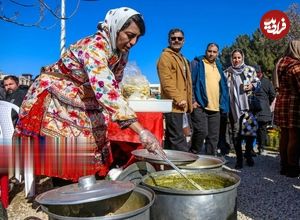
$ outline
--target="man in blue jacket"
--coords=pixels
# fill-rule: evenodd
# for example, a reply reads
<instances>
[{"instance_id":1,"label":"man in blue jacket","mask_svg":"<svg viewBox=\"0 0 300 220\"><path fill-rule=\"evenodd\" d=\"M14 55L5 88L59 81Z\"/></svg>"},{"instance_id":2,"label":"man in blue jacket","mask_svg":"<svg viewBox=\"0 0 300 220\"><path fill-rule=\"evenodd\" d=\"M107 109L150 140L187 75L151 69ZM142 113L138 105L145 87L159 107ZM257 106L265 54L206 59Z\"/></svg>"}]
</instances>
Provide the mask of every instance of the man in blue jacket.
<instances>
[{"instance_id":1,"label":"man in blue jacket","mask_svg":"<svg viewBox=\"0 0 300 220\"><path fill-rule=\"evenodd\" d=\"M225 113L229 112L229 99L227 81L222 69L221 63L217 60L219 50L219 46L215 43L211 43L207 45L205 56L196 57L191 63L192 80L193 88L193 111L191 115L192 125L193 126L192 143L191 151L198 154L201 152L204 141L205 141L205 146L206 154L211 155L216 155L219 136L220 120L220 112Z\"/></svg>"}]
</instances>

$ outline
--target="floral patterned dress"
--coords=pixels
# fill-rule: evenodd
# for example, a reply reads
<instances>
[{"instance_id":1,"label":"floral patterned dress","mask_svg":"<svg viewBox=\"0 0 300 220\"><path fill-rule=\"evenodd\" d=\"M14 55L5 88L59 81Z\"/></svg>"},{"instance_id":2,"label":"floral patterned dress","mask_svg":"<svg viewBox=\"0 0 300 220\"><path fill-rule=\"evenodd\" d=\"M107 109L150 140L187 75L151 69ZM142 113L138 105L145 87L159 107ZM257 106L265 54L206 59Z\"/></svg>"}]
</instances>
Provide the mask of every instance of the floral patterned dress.
<instances>
[{"instance_id":1,"label":"floral patterned dress","mask_svg":"<svg viewBox=\"0 0 300 220\"><path fill-rule=\"evenodd\" d=\"M75 180L82 175L92 174L96 171L100 171L100 175L105 175L112 160L110 146L107 137L107 126L110 119L119 123L121 127L125 127L137 119L133 110L129 108L120 91L119 83L116 79L114 74L121 75L127 61L128 54L115 54L111 48L109 38L105 31L99 31L93 35L80 40L74 44L64 53L59 61L52 65L43 67L40 75L30 88L24 100L20 109L19 121L15 131L16 136L27 137L54 137L60 139L60 141L50 141L44 146L47 148L53 148L53 152L61 151L60 146L64 138L71 138L84 141L72 141L73 145L70 148L74 154L74 143L80 143L80 151L84 148L84 153L90 156L88 167L84 173L79 173L72 177ZM71 178L59 173L44 173L42 174Z\"/></svg>"}]
</instances>

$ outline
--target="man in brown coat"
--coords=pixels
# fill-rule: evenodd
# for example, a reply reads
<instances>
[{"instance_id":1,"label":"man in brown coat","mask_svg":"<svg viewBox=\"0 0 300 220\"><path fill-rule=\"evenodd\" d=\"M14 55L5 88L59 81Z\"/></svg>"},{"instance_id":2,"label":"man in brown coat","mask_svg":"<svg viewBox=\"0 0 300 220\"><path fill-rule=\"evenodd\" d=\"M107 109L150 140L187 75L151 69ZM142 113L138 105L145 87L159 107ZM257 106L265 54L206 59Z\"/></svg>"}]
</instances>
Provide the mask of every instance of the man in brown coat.
<instances>
[{"instance_id":1,"label":"man in brown coat","mask_svg":"<svg viewBox=\"0 0 300 220\"><path fill-rule=\"evenodd\" d=\"M190 113L192 110L192 88L191 75L188 61L180 52L184 43L184 32L179 29L170 29L168 36L169 47L164 49L157 64L157 68L161 86L161 99L172 99L173 103L172 112L164 114L166 126L164 148L169 149L185 151L190 151L183 131L183 117L184 113Z\"/></svg>"}]
</instances>

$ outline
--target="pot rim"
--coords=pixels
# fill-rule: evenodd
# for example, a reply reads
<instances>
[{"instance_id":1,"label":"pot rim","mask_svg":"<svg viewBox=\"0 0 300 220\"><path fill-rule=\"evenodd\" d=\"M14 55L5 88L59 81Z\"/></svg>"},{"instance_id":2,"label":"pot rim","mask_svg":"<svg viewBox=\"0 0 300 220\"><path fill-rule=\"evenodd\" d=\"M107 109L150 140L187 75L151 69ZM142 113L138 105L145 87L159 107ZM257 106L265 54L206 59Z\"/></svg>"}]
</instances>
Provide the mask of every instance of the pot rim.
<instances>
[{"instance_id":1,"label":"pot rim","mask_svg":"<svg viewBox=\"0 0 300 220\"><path fill-rule=\"evenodd\" d=\"M237 175L231 172L224 171L208 170L188 170L182 169L183 172L188 173L204 173L215 174L223 177L228 178L234 179L235 184L231 185L231 186L220 189L202 190L186 190L170 189L162 187L154 186L145 183L145 180L151 176L156 177L171 174L178 174L176 170L172 170L160 171L156 172L146 175L142 178L142 184L154 190L155 191L157 191L170 194L191 195L199 195L216 194L225 192L233 190L240 184L240 177Z\"/></svg>"},{"instance_id":2,"label":"pot rim","mask_svg":"<svg viewBox=\"0 0 300 220\"><path fill-rule=\"evenodd\" d=\"M194 162L195 161L198 159L198 155L196 155L192 153L175 150L165 149L163 149L163 150L170 161L171 161L176 165L182 165ZM169 164L157 155L153 153L148 153L150 152L146 149L137 149L131 152L131 154L135 156L138 160L143 160L151 163L163 165L167 165Z\"/></svg>"},{"instance_id":3,"label":"pot rim","mask_svg":"<svg viewBox=\"0 0 300 220\"><path fill-rule=\"evenodd\" d=\"M211 165L195 166L188 166L191 165L197 162L198 158L195 162L189 164L179 165L178 167L182 169L191 170L208 169L218 168L223 166L226 162L226 160L225 159L221 157L217 157L209 155L198 155L198 157L199 159L204 158L215 160L218 160L220 163L215 164Z\"/></svg>"}]
</instances>

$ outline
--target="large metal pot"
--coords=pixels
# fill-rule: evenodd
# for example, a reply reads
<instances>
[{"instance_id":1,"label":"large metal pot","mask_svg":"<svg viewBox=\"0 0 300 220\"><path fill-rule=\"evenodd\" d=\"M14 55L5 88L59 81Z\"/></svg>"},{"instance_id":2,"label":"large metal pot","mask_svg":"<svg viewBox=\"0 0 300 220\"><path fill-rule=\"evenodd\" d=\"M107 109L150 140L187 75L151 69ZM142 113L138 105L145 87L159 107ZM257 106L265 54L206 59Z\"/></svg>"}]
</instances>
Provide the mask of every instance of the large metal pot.
<instances>
[{"instance_id":1,"label":"large metal pot","mask_svg":"<svg viewBox=\"0 0 300 220\"><path fill-rule=\"evenodd\" d=\"M155 199L155 194L151 189L141 186L134 187L133 191L123 190L124 194L117 188L113 193L112 186L108 189L101 189L89 185L86 190L81 190L74 184L64 189L58 192L40 194L36 199L41 205L43 211L48 214L50 220L112 220L126 219L133 220L145 220L150 219L150 208ZM123 182L113 181L97 181L97 184L107 183L111 182L118 188L118 185L122 188L124 184ZM71 197L78 198L77 200L64 198L71 195L67 195L72 193ZM128 188L125 182L125 188L128 189ZM60 196L63 200L59 201ZM72 192L76 191L76 195ZM80 197L84 197L81 201ZM54 200L58 198L58 201ZM103 191L105 192L98 192Z\"/></svg>"},{"instance_id":2,"label":"large metal pot","mask_svg":"<svg viewBox=\"0 0 300 220\"><path fill-rule=\"evenodd\" d=\"M203 219L207 220L212 219L212 220L219 219L217 220L237 219L237 187L240 183L240 179L237 175L223 171L219 171L207 170L203 171L187 170L183 170L188 176L193 174L200 175L204 174L222 178L233 183L225 188L205 190L180 190L172 188L167 188L154 185L160 178L169 177L174 175L178 175L175 170L168 170L166 171L160 171L146 175L142 180L142 184L154 190L156 194L156 198L154 203L151 207L151 219L156 220L186 220L196 220Z\"/></svg>"}]
</instances>

